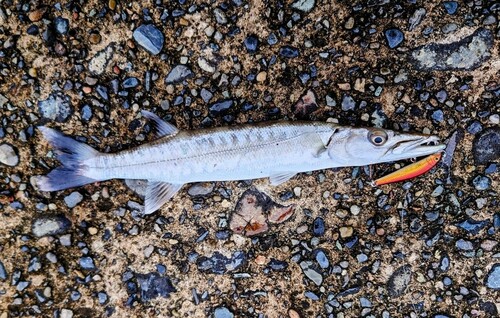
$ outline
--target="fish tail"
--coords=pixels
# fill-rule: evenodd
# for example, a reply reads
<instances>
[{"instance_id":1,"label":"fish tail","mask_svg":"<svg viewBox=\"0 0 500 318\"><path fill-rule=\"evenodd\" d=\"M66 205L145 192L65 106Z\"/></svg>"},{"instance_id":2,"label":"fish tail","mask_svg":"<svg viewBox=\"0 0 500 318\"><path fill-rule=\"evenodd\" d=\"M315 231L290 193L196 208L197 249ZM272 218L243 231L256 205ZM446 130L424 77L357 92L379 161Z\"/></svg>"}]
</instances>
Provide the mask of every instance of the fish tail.
<instances>
[{"instance_id":1,"label":"fish tail","mask_svg":"<svg viewBox=\"0 0 500 318\"><path fill-rule=\"evenodd\" d=\"M44 137L52 146L56 151L58 160L62 163L62 166L55 168L48 175L39 177L37 181L38 188L42 191L56 191L79 186L102 180L100 180L85 175L89 168L84 163L85 160L101 155L101 153L89 146L64 135L56 130L46 127L41 126L37 128L42 132Z\"/></svg>"}]
</instances>

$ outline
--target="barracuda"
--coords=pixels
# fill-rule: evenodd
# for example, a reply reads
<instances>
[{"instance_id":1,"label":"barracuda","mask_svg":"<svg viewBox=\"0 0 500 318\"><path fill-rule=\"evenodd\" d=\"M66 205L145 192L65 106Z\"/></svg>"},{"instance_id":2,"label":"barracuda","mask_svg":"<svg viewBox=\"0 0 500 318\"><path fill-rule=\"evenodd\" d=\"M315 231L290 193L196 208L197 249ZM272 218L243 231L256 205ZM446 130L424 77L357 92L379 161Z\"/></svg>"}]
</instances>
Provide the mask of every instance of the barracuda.
<instances>
[{"instance_id":1,"label":"barracuda","mask_svg":"<svg viewBox=\"0 0 500 318\"><path fill-rule=\"evenodd\" d=\"M131 149L111 154L103 153L47 127L39 127L46 140L54 147L62 166L56 168L47 175L39 177L37 184L41 191L56 191L88 184L93 182L114 179L147 179L148 183L145 199L145 214L153 213L177 193L184 184L193 182L243 180L269 177L271 185L279 185L301 172L338 167L360 166L400 160L432 154L444 149L444 145L438 143L439 139L435 136L399 133L394 131L376 128L355 128L339 126L331 123L313 122L267 122L258 124L215 128L192 131L181 131L152 113L143 110L142 114L154 124L159 140Z\"/></svg>"}]
</instances>

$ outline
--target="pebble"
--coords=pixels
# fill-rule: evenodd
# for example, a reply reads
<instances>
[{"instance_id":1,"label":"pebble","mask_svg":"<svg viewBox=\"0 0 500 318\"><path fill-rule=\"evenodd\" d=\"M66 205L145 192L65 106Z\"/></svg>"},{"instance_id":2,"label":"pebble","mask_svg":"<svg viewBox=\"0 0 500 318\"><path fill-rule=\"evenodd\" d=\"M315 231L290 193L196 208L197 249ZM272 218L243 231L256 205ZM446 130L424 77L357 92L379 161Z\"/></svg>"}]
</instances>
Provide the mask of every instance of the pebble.
<instances>
[{"instance_id":1,"label":"pebble","mask_svg":"<svg viewBox=\"0 0 500 318\"><path fill-rule=\"evenodd\" d=\"M468 219L462 222L458 223L457 222L457 226L461 228L474 235L477 235L480 231L482 229L488 225L490 223L486 220L482 221L477 221L472 219Z\"/></svg>"},{"instance_id":2,"label":"pebble","mask_svg":"<svg viewBox=\"0 0 500 318\"><path fill-rule=\"evenodd\" d=\"M293 8L300 11L307 13L313 9L315 5L315 0L298 0L294 2L293 2L291 6Z\"/></svg>"},{"instance_id":3,"label":"pebble","mask_svg":"<svg viewBox=\"0 0 500 318\"><path fill-rule=\"evenodd\" d=\"M214 318L233 318L234 316L234 315L228 308L224 307L216 307L214 311Z\"/></svg>"},{"instance_id":4,"label":"pebble","mask_svg":"<svg viewBox=\"0 0 500 318\"><path fill-rule=\"evenodd\" d=\"M151 24L143 24L133 31L133 36L134 40L144 49L151 54L155 55L159 54L163 47L164 41L164 36L160 30Z\"/></svg>"},{"instance_id":5,"label":"pebble","mask_svg":"<svg viewBox=\"0 0 500 318\"><path fill-rule=\"evenodd\" d=\"M16 148L9 144L4 143L0 145L0 163L1 163L8 166L16 166L19 162L19 157L17 154L17 150Z\"/></svg>"},{"instance_id":6,"label":"pebble","mask_svg":"<svg viewBox=\"0 0 500 318\"><path fill-rule=\"evenodd\" d=\"M198 66L204 71L210 73L214 73L216 70L216 68L212 65L203 57L199 57L197 61L198 62Z\"/></svg>"},{"instance_id":7,"label":"pebble","mask_svg":"<svg viewBox=\"0 0 500 318\"><path fill-rule=\"evenodd\" d=\"M344 95L341 106L343 111L347 111L354 110L356 105L356 104L353 98L349 95Z\"/></svg>"},{"instance_id":8,"label":"pebble","mask_svg":"<svg viewBox=\"0 0 500 318\"><path fill-rule=\"evenodd\" d=\"M189 195L194 197L201 196L205 196L213 192L215 185L215 183L206 182L204 183L197 183L193 185L188 189L188 193Z\"/></svg>"},{"instance_id":9,"label":"pebble","mask_svg":"<svg viewBox=\"0 0 500 318\"><path fill-rule=\"evenodd\" d=\"M500 147L497 146L500 144L500 127L492 127L483 130L475 136L472 149L475 162L478 164L483 165L500 159Z\"/></svg>"},{"instance_id":10,"label":"pebble","mask_svg":"<svg viewBox=\"0 0 500 318\"><path fill-rule=\"evenodd\" d=\"M454 1L445 1L444 0L443 5L447 13L451 15L455 14L458 8L458 2Z\"/></svg>"},{"instance_id":11,"label":"pebble","mask_svg":"<svg viewBox=\"0 0 500 318\"><path fill-rule=\"evenodd\" d=\"M487 287L496 290L500 290L500 263L495 263L492 267L485 279L485 283Z\"/></svg>"},{"instance_id":12,"label":"pebble","mask_svg":"<svg viewBox=\"0 0 500 318\"><path fill-rule=\"evenodd\" d=\"M289 58L294 58L299 56L299 51L297 48L290 46L284 46L280 48L279 53L282 57Z\"/></svg>"},{"instance_id":13,"label":"pebble","mask_svg":"<svg viewBox=\"0 0 500 318\"><path fill-rule=\"evenodd\" d=\"M271 258L267 265L268 267L275 271L283 271L288 268L288 264L284 261L277 260L273 258Z\"/></svg>"},{"instance_id":14,"label":"pebble","mask_svg":"<svg viewBox=\"0 0 500 318\"><path fill-rule=\"evenodd\" d=\"M110 60L112 59L114 54L115 48L113 44L110 44L104 49L96 53L91 59L88 67L91 74L95 75L99 75L103 73L106 69L108 65Z\"/></svg>"},{"instance_id":15,"label":"pebble","mask_svg":"<svg viewBox=\"0 0 500 318\"><path fill-rule=\"evenodd\" d=\"M481 123L477 120L474 120L467 128L467 132L468 132L473 135L475 135L480 132L482 131L482 127Z\"/></svg>"},{"instance_id":16,"label":"pebble","mask_svg":"<svg viewBox=\"0 0 500 318\"><path fill-rule=\"evenodd\" d=\"M313 253L315 256L315 258L317 262L322 269L326 269L330 266L328 258L323 250L317 250Z\"/></svg>"},{"instance_id":17,"label":"pebble","mask_svg":"<svg viewBox=\"0 0 500 318\"><path fill-rule=\"evenodd\" d=\"M352 236L353 234L353 227L349 226L350 227L341 227L339 230L340 236L343 238L348 238Z\"/></svg>"},{"instance_id":18,"label":"pebble","mask_svg":"<svg viewBox=\"0 0 500 318\"><path fill-rule=\"evenodd\" d=\"M141 274L137 273L136 276L140 291L141 299L142 302L147 302L152 300L158 297L162 297L167 298L173 292L177 292L171 281L169 277L163 276L155 272L151 272L153 273Z\"/></svg>"},{"instance_id":19,"label":"pebble","mask_svg":"<svg viewBox=\"0 0 500 318\"><path fill-rule=\"evenodd\" d=\"M68 34L67 33L69 29L69 20L61 17L56 17L55 21L55 26L56 32L62 35Z\"/></svg>"},{"instance_id":20,"label":"pebble","mask_svg":"<svg viewBox=\"0 0 500 318\"><path fill-rule=\"evenodd\" d=\"M36 219L35 220L32 225L32 232L34 236L40 237L47 236L56 235L64 233L70 229L71 225L71 221L62 215L57 215L55 216L43 216Z\"/></svg>"},{"instance_id":21,"label":"pebble","mask_svg":"<svg viewBox=\"0 0 500 318\"><path fill-rule=\"evenodd\" d=\"M224 25L228 23L227 18L225 14L220 8L217 8L213 10L214 16L215 14L216 22L219 24Z\"/></svg>"},{"instance_id":22,"label":"pebble","mask_svg":"<svg viewBox=\"0 0 500 318\"><path fill-rule=\"evenodd\" d=\"M85 270L89 270L92 271L96 269L94 262L94 261L91 257L85 256L84 257L80 257L79 262L81 268Z\"/></svg>"},{"instance_id":23,"label":"pebble","mask_svg":"<svg viewBox=\"0 0 500 318\"><path fill-rule=\"evenodd\" d=\"M68 120L71 116L73 112L73 107L71 103L71 98L67 95L57 92L53 92L46 100L38 101L38 110L41 116L46 119L51 121L64 122Z\"/></svg>"},{"instance_id":24,"label":"pebble","mask_svg":"<svg viewBox=\"0 0 500 318\"><path fill-rule=\"evenodd\" d=\"M83 199L83 195L80 193L76 191L74 192L73 192L69 195L63 198L66 204L69 208L72 208L79 204L82 200Z\"/></svg>"},{"instance_id":25,"label":"pebble","mask_svg":"<svg viewBox=\"0 0 500 318\"><path fill-rule=\"evenodd\" d=\"M126 78L122 83L122 87L125 89L134 88L138 86L139 85L139 81L138 79L134 77L129 77L131 78Z\"/></svg>"},{"instance_id":26,"label":"pebble","mask_svg":"<svg viewBox=\"0 0 500 318\"><path fill-rule=\"evenodd\" d=\"M315 269L313 263L310 261L303 261L299 264L302 270L306 277L307 277L312 281L318 286L322 285L323 278L321 274Z\"/></svg>"},{"instance_id":27,"label":"pebble","mask_svg":"<svg viewBox=\"0 0 500 318\"><path fill-rule=\"evenodd\" d=\"M313 221L313 235L316 236L323 236L325 232L325 223L323 219L324 218L318 217Z\"/></svg>"},{"instance_id":28,"label":"pebble","mask_svg":"<svg viewBox=\"0 0 500 318\"><path fill-rule=\"evenodd\" d=\"M211 257L207 257L203 256L199 258L196 262L199 270L205 272L209 272L221 275L227 272L235 271L242 266L247 260L247 256L244 252L240 251L235 251L230 258L225 257L225 256L218 252L214 252Z\"/></svg>"},{"instance_id":29,"label":"pebble","mask_svg":"<svg viewBox=\"0 0 500 318\"><path fill-rule=\"evenodd\" d=\"M166 85L167 84L172 84L179 83L194 76L193 72L187 66L180 64L178 64L169 72L165 80Z\"/></svg>"},{"instance_id":30,"label":"pebble","mask_svg":"<svg viewBox=\"0 0 500 318\"><path fill-rule=\"evenodd\" d=\"M469 241L462 239L460 239L456 241L455 245L459 250L468 251L474 250L474 247L471 241Z\"/></svg>"},{"instance_id":31,"label":"pebble","mask_svg":"<svg viewBox=\"0 0 500 318\"><path fill-rule=\"evenodd\" d=\"M246 47L247 52L251 53L255 53L257 50L259 41L256 35L250 35L246 37L244 41L245 49Z\"/></svg>"},{"instance_id":32,"label":"pebble","mask_svg":"<svg viewBox=\"0 0 500 318\"><path fill-rule=\"evenodd\" d=\"M425 16L426 14L426 9L424 8L420 8L416 9L412 16L409 19L409 23L408 30L411 31L415 30Z\"/></svg>"},{"instance_id":33,"label":"pebble","mask_svg":"<svg viewBox=\"0 0 500 318\"><path fill-rule=\"evenodd\" d=\"M8 277L8 275L4 265L3 262L0 261L0 280L5 281Z\"/></svg>"},{"instance_id":34,"label":"pebble","mask_svg":"<svg viewBox=\"0 0 500 318\"><path fill-rule=\"evenodd\" d=\"M394 298L402 295L406 292L407 288L411 281L412 275L411 265L404 265L395 270L389 279L387 284L387 288L389 296Z\"/></svg>"},{"instance_id":35,"label":"pebble","mask_svg":"<svg viewBox=\"0 0 500 318\"><path fill-rule=\"evenodd\" d=\"M234 104L233 100L227 99L229 100L221 100L216 102L211 105L210 104L209 111L211 116L220 116L226 114L228 110L232 108Z\"/></svg>"},{"instance_id":36,"label":"pebble","mask_svg":"<svg viewBox=\"0 0 500 318\"><path fill-rule=\"evenodd\" d=\"M60 318L72 318L74 314L72 310L68 309L62 309L60 314Z\"/></svg>"},{"instance_id":37,"label":"pebble","mask_svg":"<svg viewBox=\"0 0 500 318\"><path fill-rule=\"evenodd\" d=\"M491 187L491 179L488 177L483 175L479 175L475 177L472 182L476 190L482 191L487 190Z\"/></svg>"},{"instance_id":38,"label":"pebble","mask_svg":"<svg viewBox=\"0 0 500 318\"><path fill-rule=\"evenodd\" d=\"M402 31L396 28L387 29L384 33L388 46L392 49L398 47L404 40L404 35Z\"/></svg>"},{"instance_id":39,"label":"pebble","mask_svg":"<svg viewBox=\"0 0 500 318\"><path fill-rule=\"evenodd\" d=\"M493 37L492 32L484 28L480 28L470 35L456 42L442 44L432 43L415 48L410 55L410 59L417 69L422 71L439 70L471 70L477 68L490 57L490 50L493 44Z\"/></svg>"}]
</instances>

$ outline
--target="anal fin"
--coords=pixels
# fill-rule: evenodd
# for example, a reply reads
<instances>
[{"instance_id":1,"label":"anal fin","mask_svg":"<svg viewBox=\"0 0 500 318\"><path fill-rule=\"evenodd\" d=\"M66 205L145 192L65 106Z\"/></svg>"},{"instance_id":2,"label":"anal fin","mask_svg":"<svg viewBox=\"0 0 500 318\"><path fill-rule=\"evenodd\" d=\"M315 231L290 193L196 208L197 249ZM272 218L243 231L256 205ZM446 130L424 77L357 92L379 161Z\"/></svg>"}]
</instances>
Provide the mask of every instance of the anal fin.
<instances>
[{"instance_id":1,"label":"anal fin","mask_svg":"<svg viewBox=\"0 0 500 318\"><path fill-rule=\"evenodd\" d=\"M148 181L145 198L145 214L151 214L157 210L177 193L184 184L173 184L165 182L157 181Z\"/></svg>"},{"instance_id":2,"label":"anal fin","mask_svg":"<svg viewBox=\"0 0 500 318\"><path fill-rule=\"evenodd\" d=\"M141 113L144 117L151 121L153 125L156 130L156 133L157 137L162 137L170 135L174 135L178 133L179 130L173 125L161 119L160 117L153 113L148 111L142 110Z\"/></svg>"},{"instance_id":3,"label":"anal fin","mask_svg":"<svg viewBox=\"0 0 500 318\"><path fill-rule=\"evenodd\" d=\"M279 172L273 174L269 177L270 183L271 185L276 186L281 184L287 181L297 174L297 172Z\"/></svg>"}]
</instances>

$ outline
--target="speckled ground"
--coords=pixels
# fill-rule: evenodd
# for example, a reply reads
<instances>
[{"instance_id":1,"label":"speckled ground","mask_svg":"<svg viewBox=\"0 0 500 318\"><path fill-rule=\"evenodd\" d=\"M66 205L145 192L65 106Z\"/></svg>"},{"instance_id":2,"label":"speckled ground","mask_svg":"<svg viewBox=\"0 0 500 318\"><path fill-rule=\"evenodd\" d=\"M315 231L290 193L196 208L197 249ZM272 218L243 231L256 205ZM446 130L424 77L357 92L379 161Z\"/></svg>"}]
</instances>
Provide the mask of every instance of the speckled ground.
<instances>
[{"instance_id":1,"label":"speckled ground","mask_svg":"<svg viewBox=\"0 0 500 318\"><path fill-rule=\"evenodd\" d=\"M363 2L306 0L290 1L153 1L149 2L51 1L4 1L0 4L0 225L0 317L40 316L49 317L484 317L497 316L500 309L499 193L500 109L499 5L494 1L395 2L380 0ZM457 131L460 135L450 168L442 164L427 174L409 182L372 188L371 180L409 162L301 174L276 188L266 180L221 182L197 188L184 187L167 205L152 215L142 215L142 198L118 179L54 193L38 192L33 176L45 174L58 164L51 149L34 127L41 125L53 127L102 151L111 152L139 145L154 138L149 125L140 118L140 110L150 110L184 130L278 119L328 120L354 126L372 126L436 134L446 141ZM294 214L285 222L271 226L266 233L251 237L232 233L229 224L241 196L248 190L263 192L279 205L295 205ZM137 39L138 26L152 24L155 41ZM180 64L186 67L185 77L176 72Z\"/></svg>"}]
</instances>

